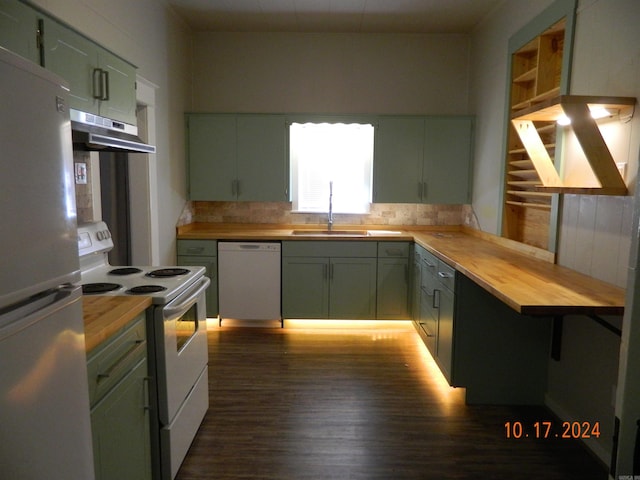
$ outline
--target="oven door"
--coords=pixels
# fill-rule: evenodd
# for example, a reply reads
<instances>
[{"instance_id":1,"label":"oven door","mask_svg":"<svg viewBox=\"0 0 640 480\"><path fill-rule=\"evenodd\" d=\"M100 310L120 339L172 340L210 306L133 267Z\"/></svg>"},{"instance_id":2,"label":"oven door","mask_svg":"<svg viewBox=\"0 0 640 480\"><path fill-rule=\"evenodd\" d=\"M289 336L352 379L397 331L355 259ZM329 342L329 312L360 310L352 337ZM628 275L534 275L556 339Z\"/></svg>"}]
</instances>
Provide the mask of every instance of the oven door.
<instances>
[{"instance_id":1,"label":"oven door","mask_svg":"<svg viewBox=\"0 0 640 480\"><path fill-rule=\"evenodd\" d=\"M208 353L206 327L206 307L205 292L211 281L206 277L203 278L166 305L155 309L154 318L154 326L157 349L156 354L157 367L158 409L159 418L162 425L168 425L173 419L208 363Z\"/></svg>"}]
</instances>

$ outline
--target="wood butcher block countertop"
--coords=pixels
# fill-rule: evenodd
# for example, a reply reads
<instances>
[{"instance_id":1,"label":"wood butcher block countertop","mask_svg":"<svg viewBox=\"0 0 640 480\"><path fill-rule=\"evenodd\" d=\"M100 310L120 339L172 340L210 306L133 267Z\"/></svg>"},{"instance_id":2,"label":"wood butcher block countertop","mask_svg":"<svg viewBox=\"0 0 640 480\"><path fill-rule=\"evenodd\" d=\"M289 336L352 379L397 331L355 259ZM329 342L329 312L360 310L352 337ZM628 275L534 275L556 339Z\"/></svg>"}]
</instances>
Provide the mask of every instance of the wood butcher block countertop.
<instances>
[{"instance_id":1,"label":"wood butcher block countertop","mask_svg":"<svg viewBox=\"0 0 640 480\"><path fill-rule=\"evenodd\" d=\"M414 232L415 241L518 312L529 315L556 315L571 314L622 315L624 311L624 289L536 257L534 252L526 253L506 247L499 243L461 231L459 232Z\"/></svg>"},{"instance_id":2,"label":"wood butcher block countertop","mask_svg":"<svg viewBox=\"0 0 640 480\"><path fill-rule=\"evenodd\" d=\"M361 240L414 241L450 265L519 313L530 315L562 315L567 314L622 315L624 311L624 289L553 263L553 254L499 237L465 227L442 227L388 226L382 227L334 225L334 229L339 231L369 229L366 236L300 234L293 234L293 229L322 229L322 225L315 226L295 225L243 225L195 223L177 228L178 239L255 240Z\"/></svg>"},{"instance_id":3,"label":"wood butcher block countertop","mask_svg":"<svg viewBox=\"0 0 640 480\"><path fill-rule=\"evenodd\" d=\"M151 297L139 296L92 296L86 295L82 297L85 334L85 346L87 353L96 347L131 321L139 314L151 305Z\"/></svg>"}]
</instances>

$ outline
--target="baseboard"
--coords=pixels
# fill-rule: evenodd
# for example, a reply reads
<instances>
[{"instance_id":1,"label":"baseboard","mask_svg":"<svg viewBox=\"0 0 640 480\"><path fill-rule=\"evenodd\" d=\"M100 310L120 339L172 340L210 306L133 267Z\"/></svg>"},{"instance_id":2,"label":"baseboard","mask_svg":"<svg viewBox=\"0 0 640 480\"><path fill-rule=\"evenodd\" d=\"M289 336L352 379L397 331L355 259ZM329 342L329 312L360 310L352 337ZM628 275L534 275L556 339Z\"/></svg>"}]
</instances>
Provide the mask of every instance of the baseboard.
<instances>
[{"instance_id":1,"label":"baseboard","mask_svg":"<svg viewBox=\"0 0 640 480\"><path fill-rule=\"evenodd\" d=\"M580 439L590 452L608 468L610 468L611 452L606 450L596 439ZM576 421L580 421L580 419L575 418L564 408L560 404L556 402L546 393L544 400L545 404L557 417L563 421L573 422Z\"/></svg>"}]
</instances>

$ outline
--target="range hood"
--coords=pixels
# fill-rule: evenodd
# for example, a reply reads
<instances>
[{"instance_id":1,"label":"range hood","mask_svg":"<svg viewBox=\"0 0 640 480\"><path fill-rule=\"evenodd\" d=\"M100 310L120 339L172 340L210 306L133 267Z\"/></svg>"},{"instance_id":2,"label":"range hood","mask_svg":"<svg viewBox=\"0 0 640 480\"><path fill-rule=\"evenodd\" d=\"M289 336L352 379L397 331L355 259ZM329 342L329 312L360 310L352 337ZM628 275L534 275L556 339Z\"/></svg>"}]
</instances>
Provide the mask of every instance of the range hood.
<instances>
[{"instance_id":1,"label":"range hood","mask_svg":"<svg viewBox=\"0 0 640 480\"><path fill-rule=\"evenodd\" d=\"M137 136L138 130L136 126L102 117L77 110L70 109L70 114L72 129L73 146L75 150L87 151L149 153L156 153L156 146L148 145Z\"/></svg>"}]
</instances>

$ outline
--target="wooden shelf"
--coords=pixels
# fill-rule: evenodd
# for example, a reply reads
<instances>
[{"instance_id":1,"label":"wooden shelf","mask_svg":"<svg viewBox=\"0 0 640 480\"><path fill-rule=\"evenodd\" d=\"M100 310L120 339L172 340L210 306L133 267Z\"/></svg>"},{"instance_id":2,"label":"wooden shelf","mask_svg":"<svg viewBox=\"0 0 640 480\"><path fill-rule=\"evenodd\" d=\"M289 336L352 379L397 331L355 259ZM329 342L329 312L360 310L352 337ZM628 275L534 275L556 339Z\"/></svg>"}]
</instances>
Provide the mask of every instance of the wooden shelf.
<instances>
[{"instance_id":1,"label":"wooden shelf","mask_svg":"<svg viewBox=\"0 0 640 480\"><path fill-rule=\"evenodd\" d=\"M591 195L599 195L622 196L627 195L628 191L626 187L621 188L605 187L573 187L569 186L553 187L546 187L541 185L534 188L538 192L570 194Z\"/></svg>"},{"instance_id":2,"label":"wooden shelf","mask_svg":"<svg viewBox=\"0 0 640 480\"><path fill-rule=\"evenodd\" d=\"M530 82L535 81L536 76L537 72L537 67L535 67L514 78L513 81L515 83L526 83Z\"/></svg>"},{"instance_id":3,"label":"wooden shelf","mask_svg":"<svg viewBox=\"0 0 640 480\"><path fill-rule=\"evenodd\" d=\"M509 205L520 207L536 208L538 209L545 210L549 210L550 212L551 206L547 204L533 203L524 202L520 202L509 200L508 199L505 203Z\"/></svg>"},{"instance_id":4,"label":"wooden shelf","mask_svg":"<svg viewBox=\"0 0 640 480\"><path fill-rule=\"evenodd\" d=\"M526 170L512 170L507 173L511 175L521 178L536 178L539 185L541 184L538 173L535 169L530 169Z\"/></svg>"},{"instance_id":5,"label":"wooden shelf","mask_svg":"<svg viewBox=\"0 0 640 480\"><path fill-rule=\"evenodd\" d=\"M512 186L524 188L539 187L541 186L540 183L539 179L535 178L537 179L531 180L511 180L507 181L507 184Z\"/></svg>"},{"instance_id":6,"label":"wooden shelf","mask_svg":"<svg viewBox=\"0 0 640 480\"><path fill-rule=\"evenodd\" d=\"M592 108L597 106L605 109L613 115L631 116L637 99L630 97L577 96L562 95L544 101L537 105L513 114L512 123L534 166L543 184L536 189L540 192L567 193L590 195L607 195L622 196L628 194L626 185L591 113ZM554 122L565 115L572 120L566 128L572 129L585 155L592 173L597 179L601 187L574 185L565 185L558 174L548 153L556 144L543 144L539 129L535 127L533 122Z\"/></svg>"},{"instance_id":7,"label":"wooden shelf","mask_svg":"<svg viewBox=\"0 0 640 480\"><path fill-rule=\"evenodd\" d=\"M514 196L526 198L550 198L553 193L546 191L514 190L508 190L507 193Z\"/></svg>"}]
</instances>

